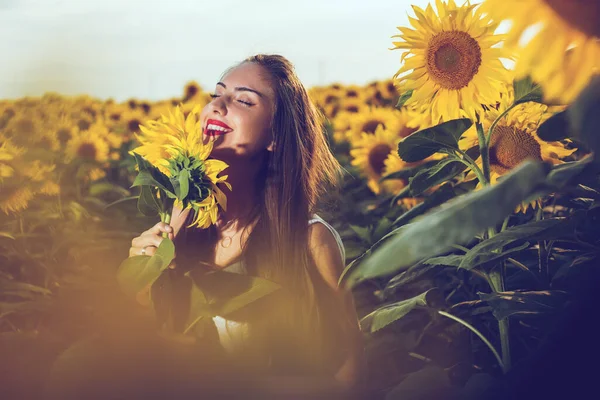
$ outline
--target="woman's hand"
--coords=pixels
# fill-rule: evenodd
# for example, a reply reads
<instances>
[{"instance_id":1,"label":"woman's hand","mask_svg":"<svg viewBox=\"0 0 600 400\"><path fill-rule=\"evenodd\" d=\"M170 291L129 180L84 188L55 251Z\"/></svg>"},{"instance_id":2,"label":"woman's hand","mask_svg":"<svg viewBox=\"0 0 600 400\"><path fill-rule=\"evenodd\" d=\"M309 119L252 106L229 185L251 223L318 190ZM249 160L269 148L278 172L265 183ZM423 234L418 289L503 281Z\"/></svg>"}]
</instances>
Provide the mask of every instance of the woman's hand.
<instances>
[{"instance_id":1,"label":"woman's hand","mask_svg":"<svg viewBox=\"0 0 600 400\"><path fill-rule=\"evenodd\" d=\"M142 255L142 249L145 248L144 254L151 256L155 253L157 248L163 240L162 236L163 232L167 233L169 239L173 240L184 224L186 218L190 210L182 210L178 207L174 207L171 220L171 225L167 224L163 222L159 222L149 229L133 239L129 251L129 257L138 255ZM139 303L146 306L150 304L149 298L150 284L137 294L136 298ZM172 269L176 267L175 259L174 258L168 266Z\"/></svg>"},{"instance_id":2,"label":"woman's hand","mask_svg":"<svg viewBox=\"0 0 600 400\"><path fill-rule=\"evenodd\" d=\"M140 234L140 236L133 238L131 244L129 251L129 257L140 255L146 255L151 256L155 254L157 248L163 240L162 233L167 233L170 240L174 238L173 228L169 225L163 222L158 222L154 226Z\"/></svg>"}]
</instances>

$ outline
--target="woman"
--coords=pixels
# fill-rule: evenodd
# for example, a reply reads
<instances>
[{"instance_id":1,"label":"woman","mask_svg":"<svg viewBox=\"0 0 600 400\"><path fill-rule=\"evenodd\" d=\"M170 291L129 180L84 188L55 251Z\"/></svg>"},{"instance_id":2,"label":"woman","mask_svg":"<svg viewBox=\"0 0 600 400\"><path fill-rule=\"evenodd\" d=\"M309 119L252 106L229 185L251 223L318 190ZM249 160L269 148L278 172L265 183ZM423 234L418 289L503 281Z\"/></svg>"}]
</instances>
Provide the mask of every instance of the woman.
<instances>
[{"instance_id":1,"label":"woman","mask_svg":"<svg viewBox=\"0 0 600 400\"><path fill-rule=\"evenodd\" d=\"M133 240L129 255L154 254L164 231L176 242L177 267L202 264L228 271L264 277L280 283L283 289L273 296L264 299L257 312L228 320L218 317L214 318L220 342L233 358L244 359L249 369L263 368L268 375L279 374L271 382L281 388L313 382L317 387L330 378L341 387L355 390L362 386L363 367L362 340L351 294L336 285L344 266L344 248L336 230L314 212L317 202L330 187L335 187L341 168L329 150L320 117L288 60L281 56L260 54L249 58L228 70L217 85L212 100L203 110L200 116L205 140L216 136L212 157L225 161L230 166L226 171L233 189L232 194L223 186L228 198L227 212L221 212L218 223L206 230L187 228L188 211L175 210L170 225L159 223Z\"/></svg>"}]
</instances>

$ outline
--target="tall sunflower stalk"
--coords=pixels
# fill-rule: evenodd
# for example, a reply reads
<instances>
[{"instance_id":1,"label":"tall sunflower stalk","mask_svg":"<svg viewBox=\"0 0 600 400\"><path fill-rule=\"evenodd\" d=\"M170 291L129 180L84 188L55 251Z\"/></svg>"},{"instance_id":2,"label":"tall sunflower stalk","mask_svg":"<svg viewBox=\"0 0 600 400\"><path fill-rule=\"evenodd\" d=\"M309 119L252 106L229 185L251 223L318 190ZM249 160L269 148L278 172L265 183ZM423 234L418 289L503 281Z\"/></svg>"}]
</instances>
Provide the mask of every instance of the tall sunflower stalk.
<instances>
[{"instance_id":1,"label":"tall sunflower stalk","mask_svg":"<svg viewBox=\"0 0 600 400\"><path fill-rule=\"evenodd\" d=\"M403 65L394 76L394 80L403 91L397 106L404 106L423 114L418 125L424 130L408 137L399 146L399 155L407 162L417 161L438 151L448 156L429 175L434 176L455 161L466 165L477 178L481 187L494 184L498 176L515 167L526 159L547 160L543 157L546 146L537 141L534 136L534 115L524 115L522 108L528 111L536 107L527 107L525 103L542 101L541 90L528 79L522 79L510 85L514 75L502 64L501 59L513 59L511 49L501 46L506 36L497 34L498 21L475 5L468 2L459 7L454 0L444 1L436 0L435 7L428 5L425 10L413 5L415 17L409 17L410 27L398 27L400 34L394 36L393 49L401 49ZM498 320L502 350L502 366L505 372L511 367L508 318ZM504 292L503 263L483 273L493 292ZM458 145L468 126L476 139L468 149ZM486 237L492 238L497 232L490 227ZM422 150L414 150L421 145Z\"/></svg>"}]
</instances>

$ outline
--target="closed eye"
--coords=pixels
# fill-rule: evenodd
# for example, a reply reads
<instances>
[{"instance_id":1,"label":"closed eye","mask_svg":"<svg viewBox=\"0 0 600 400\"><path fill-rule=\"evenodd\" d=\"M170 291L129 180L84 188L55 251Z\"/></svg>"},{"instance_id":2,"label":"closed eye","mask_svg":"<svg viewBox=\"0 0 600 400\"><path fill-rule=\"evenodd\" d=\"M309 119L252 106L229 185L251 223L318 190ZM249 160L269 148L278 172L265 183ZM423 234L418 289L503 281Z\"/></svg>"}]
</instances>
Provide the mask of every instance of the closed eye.
<instances>
[{"instance_id":1,"label":"closed eye","mask_svg":"<svg viewBox=\"0 0 600 400\"><path fill-rule=\"evenodd\" d=\"M254 105L254 103L249 102L242 100L237 100L238 102L243 104L248 107L250 107ZM208 95L213 99L220 97L220 96L213 93L212 93Z\"/></svg>"}]
</instances>

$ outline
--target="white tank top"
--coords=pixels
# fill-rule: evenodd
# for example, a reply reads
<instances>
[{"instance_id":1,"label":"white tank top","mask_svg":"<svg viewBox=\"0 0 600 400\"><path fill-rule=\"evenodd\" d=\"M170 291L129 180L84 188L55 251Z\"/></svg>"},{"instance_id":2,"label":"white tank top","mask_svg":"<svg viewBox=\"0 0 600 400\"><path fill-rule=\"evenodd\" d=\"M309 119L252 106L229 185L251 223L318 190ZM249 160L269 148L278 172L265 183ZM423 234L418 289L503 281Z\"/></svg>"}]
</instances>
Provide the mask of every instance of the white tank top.
<instances>
[{"instance_id":1,"label":"white tank top","mask_svg":"<svg viewBox=\"0 0 600 400\"><path fill-rule=\"evenodd\" d=\"M219 340L224 349L230 354L235 353L238 348L243 345L245 339L248 333L248 323L229 320L216 315L213 319L219 335ZM324 224L332 233L338 245L343 262L345 263L345 249L341 238L338 232L326 221L314 213L308 223L310 225L317 222ZM225 271L245 274L246 270L243 262L239 261L222 269Z\"/></svg>"}]
</instances>

